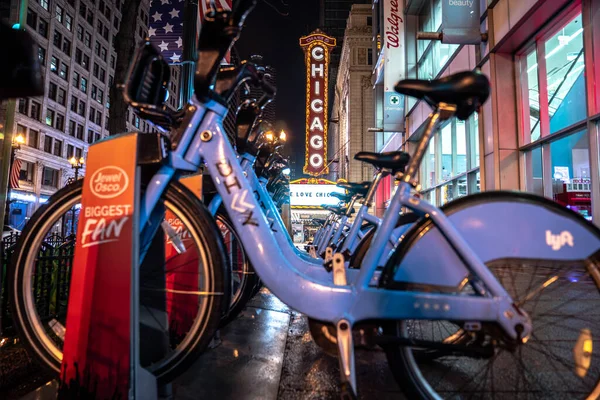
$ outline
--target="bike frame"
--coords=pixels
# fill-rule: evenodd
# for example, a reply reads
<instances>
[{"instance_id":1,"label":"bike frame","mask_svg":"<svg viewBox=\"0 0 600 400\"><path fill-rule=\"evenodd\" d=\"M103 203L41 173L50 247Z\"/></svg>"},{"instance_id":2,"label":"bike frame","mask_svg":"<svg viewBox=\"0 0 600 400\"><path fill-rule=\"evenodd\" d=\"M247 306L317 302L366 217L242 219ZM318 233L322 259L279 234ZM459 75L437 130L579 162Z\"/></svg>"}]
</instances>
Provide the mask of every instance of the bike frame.
<instances>
[{"instance_id":1,"label":"bike frame","mask_svg":"<svg viewBox=\"0 0 600 400\"><path fill-rule=\"evenodd\" d=\"M179 170L195 170L204 162L249 258L262 281L271 292L287 305L311 318L336 324L341 321L353 324L359 321L384 319L395 320L411 319L497 321L509 337L516 338L515 324L521 323L529 333L531 325L527 315L513 313L513 300L439 209L411 195L412 183L401 181L368 250L360 269L347 285L335 285L331 276L311 277L284 255L278 242L271 232L270 224L253 194L253 189L246 178L237 156L224 131L223 120L228 108L215 101L200 103L194 96L189 106L194 113L190 123L185 127L178 146L171 154L168 163L162 166L152 179L141 197L140 229L155 225L151 215L163 192ZM468 268L474 278L478 279L487 290L480 292L480 296L468 296L388 290L371 286L370 282L379 264L380 255L398 220L403 206L419 214L428 216L456 251L465 265L444 265L443 268ZM442 105L431 114L427 130L407 170L408 178L417 170L430 138L440 122L453 116L455 109L451 106Z\"/></svg>"}]
</instances>

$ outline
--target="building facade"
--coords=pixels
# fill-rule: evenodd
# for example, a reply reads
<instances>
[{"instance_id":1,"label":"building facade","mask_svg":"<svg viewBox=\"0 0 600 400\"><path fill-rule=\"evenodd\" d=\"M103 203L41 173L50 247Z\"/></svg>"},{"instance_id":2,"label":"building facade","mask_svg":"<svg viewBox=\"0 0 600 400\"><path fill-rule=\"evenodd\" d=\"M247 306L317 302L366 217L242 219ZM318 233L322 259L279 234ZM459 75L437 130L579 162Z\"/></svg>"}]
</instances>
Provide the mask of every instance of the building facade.
<instances>
[{"instance_id":1,"label":"building facade","mask_svg":"<svg viewBox=\"0 0 600 400\"><path fill-rule=\"evenodd\" d=\"M481 32L487 33L487 40L478 45L454 45L433 41L417 40L417 32L441 32L441 0L407 0L404 4L404 24L407 78L435 79L463 70L480 69L491 81L491 95L480 111L465 121L454 120L441 127L432 140L420 170L421 194L436 205L442 205L456 198L483 190L521 190L548 197L578 212L596 224L600 224L600 190L598 122L600 118L600 88L596 83L600 76L600 3L592 0L575 1L561 0L552 1L526 0L515 2L507 0L481 0ZM405 132L388 134L378 151L394 150L400 145L410 153L431 109L425 102L405 99ZM374 7L375 43L382 36L384 0L379 0ZM393 191L393 184L388 182L387 193L378 199L383 205ZM384 101L376 89L375 114ZM375 66L373 79L376 83L384 68Z\"/></svg>"},{"instance_id":2,"label":"building facade","mask_svg":"<svg viewBox=\"0 0 600 400\"><path fill-rule=\"evenodd\" d=\"M330 151L329 158L336 161L332 164L332 179L344 179L354 182L373 179L373 168L366 164L354 160L353 155L360 151L375 151L374 144L372 104L374 96L371 81L373 62L371 43L372 39L372 27L370 23L372 16L371 5L352 5L347 23L342 47L340 64L335 85L334 100L331 115Z\"/></svg>"},{"instance_id":3,"label":"building facade","mask_svg":"<svg viewBox=\"0 0 600 400\"><path fill-rule=\"evenodd\" d=\"M116 55L113 43L122 19L121 10L124 0L29 0L26 28L38 45L38 54L44 77L45 96L18 100L15 116L13 136L22 135L26 141L16 153L16 159L21 160L19 187L11 190L12 202L9 215L9 224L20 229L39 205L74 177L74 171L68 159L85 157L89 145L108 136L107 124L110 106L109 89L113 82ZM148 34L150 0L143 0L136 21L136 38L140 43ZM127 117L127 126L130 131L150 132L157 130L129 110ZM169 85L169 108L178 108L179 66L172 69L172 80ZM10 20L17 20L18 2L12 1L10 9ZM81 178L85 173L85 165L78 171Z\"/></svg>"}]
</instances>

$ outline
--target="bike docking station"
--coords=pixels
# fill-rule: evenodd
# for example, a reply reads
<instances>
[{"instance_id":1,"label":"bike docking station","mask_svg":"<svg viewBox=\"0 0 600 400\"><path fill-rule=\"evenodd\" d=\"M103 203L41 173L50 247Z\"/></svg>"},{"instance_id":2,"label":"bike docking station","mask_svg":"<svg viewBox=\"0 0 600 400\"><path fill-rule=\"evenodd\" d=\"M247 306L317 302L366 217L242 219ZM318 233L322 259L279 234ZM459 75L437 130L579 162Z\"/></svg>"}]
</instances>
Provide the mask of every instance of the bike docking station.
<instances>
[{"instance_id":1,"label":"bike docking station","mask_svg":"<svg viewBox=\"0 0 600 400\"><path fill-rule=\"evenodd\" d=\"M137 399L152 400L158 398L159 390L156 377L142 366L140 360L150 353L154 356L168 349L169 339L167 334L151 327L143 335L153 334L150 348L140 348L140 332L147 322L140 310L140 273L146 261L139 268L139 202L142 178L142 165L157 164L166 155L166 145L159 134L145 134L131 133L108 138L90 147L87 160L87 172L83 184L80 218L73 264L61 374L57 399ZM162 307L165 327L167 325L166 292L163 280L163 290L151 300L153 308ZM164 260L165 245L152 247L157 248ZM153 254L144 258L156 264L156 258ZM164 237L157 233L156 238L164 242Z\"/></svg>"}]
</instances>

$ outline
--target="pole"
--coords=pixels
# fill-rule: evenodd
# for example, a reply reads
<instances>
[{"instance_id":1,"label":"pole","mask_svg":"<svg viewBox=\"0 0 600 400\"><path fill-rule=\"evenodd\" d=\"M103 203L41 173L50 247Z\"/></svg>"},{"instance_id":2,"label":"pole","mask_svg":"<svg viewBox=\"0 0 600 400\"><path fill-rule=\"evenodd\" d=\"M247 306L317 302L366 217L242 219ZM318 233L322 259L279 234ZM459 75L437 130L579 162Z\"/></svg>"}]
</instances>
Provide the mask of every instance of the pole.
<instances>
[{"instance_id":1,"label":"pole","mask_svg":"<svg viewBox=\"0 0 600 400\"><path fill-rule=\"evenodd\" d=\"M10 166L12 165L12 140L14 125L14 120L16 109L16 99L9 99L6 111L6 118L3 131L2 152L1 150L2 159L0 165L0 222L3 233L7 212L6 208L10 207L8 198ZM28 0L21 0L20 4L19 13L17 20L20 29L26 26L26 22L28 6Z\"/></svg>"},{"instance_id":2,"label":"pole","mask_svg":"<svg viewBox=\"0 0 600 400\"><path fill-rule=\"evenodd\" d=\"M4 226L10 225L10 205L12 202L10 199L11 189L10 182L7 186L6 198L5 203L5 212L3 220L4 220ZM11 149L9 165L9 179L10 177L10 171L12 171L12 167L14 163L16 155L16 148L13 147L11 142Z\"/></svg>"},{"instance_id":3,"label":"pole","mask_svg":"<svg viewBox=\"0 0 600 400\"><path fill-rule=\"evenodd\" d=\"M183 61L181 71L181 78L180 103L183 108L193 95L193 87L195 68L197 57L198 25L199 11L198 0L186 0L184 8L183 39Z\"/></svg>"}]
</instances>

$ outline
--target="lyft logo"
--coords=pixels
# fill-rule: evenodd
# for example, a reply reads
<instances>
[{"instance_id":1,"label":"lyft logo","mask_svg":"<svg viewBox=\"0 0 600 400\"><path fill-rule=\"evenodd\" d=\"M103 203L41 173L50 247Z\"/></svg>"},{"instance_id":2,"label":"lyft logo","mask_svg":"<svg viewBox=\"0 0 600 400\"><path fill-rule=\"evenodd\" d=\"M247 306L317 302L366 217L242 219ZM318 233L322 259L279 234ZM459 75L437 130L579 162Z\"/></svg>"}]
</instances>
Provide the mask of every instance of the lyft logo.
<instances>
[{"instance_id":1,"label":"lyft logo","mask_svg":"<svg viewBox=\"0 0 600 400\"><path fill-rule=\"evenodd\" d=\"M567 245L573 248L574 244L574 239L570 232L564 231L559 234L553 234L550 230L546 230L546 244L551 247L555 251L560 250L563 246Z\"/></svg>"}]
</instances>

